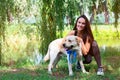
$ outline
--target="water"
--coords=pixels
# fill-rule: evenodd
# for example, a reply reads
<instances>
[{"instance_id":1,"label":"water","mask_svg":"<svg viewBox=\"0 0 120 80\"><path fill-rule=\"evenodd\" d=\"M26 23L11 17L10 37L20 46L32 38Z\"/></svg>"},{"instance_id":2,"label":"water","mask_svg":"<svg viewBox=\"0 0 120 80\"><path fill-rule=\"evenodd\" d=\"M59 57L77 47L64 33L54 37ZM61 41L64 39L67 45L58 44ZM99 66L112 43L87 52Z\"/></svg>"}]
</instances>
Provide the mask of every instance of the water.
<instances>
[{"instance_id":1,"label":"water","mask_svg":"<svg viewBox=\"0 0 120 80\"><path fill-rule=\"evenodd\" d=\"M29 58L30 62L31 62L35 65L38 65L42 63L43 59L43 56L39 51L37 47L36 49L34 49L32 57Z\"/></svg>"},{"instance_id":2,"label":"water","mask_svg":"<svg viewBox=\"0 0 120 80\"><path fill-rule=\"evenodd\" d=\"M111 50L109 49L113 50L113 49L119 52L120 52L120 40L117 39L113 40L115 39L111 39L107 40L97 40L98 44L100 48L100 51L103 52L104 52L108 49Z\"/></svg>"}]
</instances>

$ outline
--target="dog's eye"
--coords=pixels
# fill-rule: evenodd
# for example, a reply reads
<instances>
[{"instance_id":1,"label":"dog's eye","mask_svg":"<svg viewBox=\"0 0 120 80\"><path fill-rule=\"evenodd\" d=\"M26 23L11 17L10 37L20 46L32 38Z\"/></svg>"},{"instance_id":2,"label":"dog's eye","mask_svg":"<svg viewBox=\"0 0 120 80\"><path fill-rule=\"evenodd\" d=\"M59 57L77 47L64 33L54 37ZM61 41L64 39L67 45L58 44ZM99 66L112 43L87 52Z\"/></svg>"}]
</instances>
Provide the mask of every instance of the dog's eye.
<instances>
[{"instance_id":1,"label":"dog's eye","mask_svg":"<svg viewBox=\"0 0 120 80\"><path fill-rule=\"evenodd\" d=\"M68 40L68 42L73 42L70 40Z\"/></svg>"}]
</instances>

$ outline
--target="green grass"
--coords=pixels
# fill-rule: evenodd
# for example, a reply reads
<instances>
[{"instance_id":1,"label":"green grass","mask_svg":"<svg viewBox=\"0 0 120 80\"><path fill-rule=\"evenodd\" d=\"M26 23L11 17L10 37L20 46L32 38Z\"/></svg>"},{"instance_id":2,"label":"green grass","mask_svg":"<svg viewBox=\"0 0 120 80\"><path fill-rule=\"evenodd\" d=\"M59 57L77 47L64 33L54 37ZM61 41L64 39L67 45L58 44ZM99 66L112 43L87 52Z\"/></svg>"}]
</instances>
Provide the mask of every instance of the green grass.
<instances>
[{"instance_id":1,"label":"green grass","mask_svg":"<svg viewBox=\"0 0 120 80\"><path fill-rule=\"evenodd\" d=\"M96 73L96 68L95 61L94 61L89 65L85 65L86 68L89 69L89 73L91 74L86 75L88 74L84 74L80 71L75 70L75 66L73 67L74 75L75 76L69 77L68 74L68 69L66 65L67 62L63 61L61 61L61 62L60 61L58 65L60 66L58 68L53 70L53 75L49 75L47 72L47 64L43 64L38 67L35 67L34 71L33 69L24 68L18 69L20 68L15 69L1 70L0 71L0 80L57 80L55 79L60 80L118 80L120 79L119 75L120 75L118 68L119 67L114 67L113 68L114 65L110 62L104 62L105 65L104 66L105 75L103 76L97 76ZM111 70L109 67L110 66L112 66L113 67ZM66 62L64 63L60 63L62 62Z\"/></svg>"},{"instance_id":2,"label":"green grass","mask_svg":"<svg viewBox=\"0 0 120 80\"><path fill-rule=\"evenodd\" d=\"M53 74L51 75L47 73L47 70L48 62L44 63L39 64L41 65L35 66L29 66L22 68L14 68L10 67L10 68L5 67L1 67L0 74L0 80L118 80L120 79L119 74L120 76L120 66L119 62L120 54L114 55L111 54L112 52L110 53L111 50L106 50L104 53L101 53L102 57L102 61L104 68L105 75L103 76L97 76L96 73L97 68L96 63L94 59L93 60L91 64L85 65L86 70L89 70L89 74L85 74L81 72L81 70L79 71L75 69L75 63L73 66L74 76L70 77L68 74L68 69L66 57L63 57L60 61L57 66L59 67L55 69L53 69ZM112 50L114 52L118 52L116 50Z\"/></svg>"}]
</instances>

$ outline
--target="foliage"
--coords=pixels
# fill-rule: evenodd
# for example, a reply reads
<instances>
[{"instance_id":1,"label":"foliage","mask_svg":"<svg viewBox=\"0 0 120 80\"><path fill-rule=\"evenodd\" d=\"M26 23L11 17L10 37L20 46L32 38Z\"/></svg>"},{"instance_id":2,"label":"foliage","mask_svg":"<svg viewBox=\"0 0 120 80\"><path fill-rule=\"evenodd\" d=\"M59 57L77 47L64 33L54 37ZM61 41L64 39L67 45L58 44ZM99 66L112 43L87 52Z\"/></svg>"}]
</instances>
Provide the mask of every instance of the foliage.
<instances>
[{"instance_id":1,"label":"foliage","mask_svg":"<svg viewBox=\"0 0 120 80\"><path fill-rule=\"evenodd\" d=\"M40 6L39 6L41 2L40 0L15 0L14 3L14 13L12 14L14 14L13 18L14 16L14 21L16 21L18 23L24 22L25 19L30 17L31 16L35 16L35 17L39 16L39 10Z\"/></svg>"},{"instance_id":2,"label":"foliage","mask_svg":"<svg viewBox=\"0 0 120 80\"><path fill-rule=\"evenodd\" d=\"M5 37L5 24L8 12L13 10L13 0L12 1L6 0L1 0L0 3L0 65L2 65L2 48L4 47L2 47Z\"/></svg>"},{"instance_id":3,"label":"foliage","mask_svg":"<svg viewBox=\"0 0 120 80\"><path fill-rule=\"evenodd\" d=\"M74 16L79 15L80 15L79 6L79 1L77 0L72 1L74 0L66 0L64 4L66 6L64 7L66 15L64 15L70 17L70 24L73 26L75 22L76 17Z\"/></svg>"},{"instance_id":4,"label":"foliage","mask_svg":"<svg viewBox=\"0 0 120 80\"><path fill-rule=\"evenodd\" d=\"M56 37L56 32L57 30L61 32L62 32L63 28L63 14L64 16L63 4L64 0L60 1L62 0L50 0L52 1L43 0L43 3L41 11L41 15L40 28L41 34L40 32L41 40L41 44L40 51L44 54L46 53L48 44L53 40L56 39L57 35ZM60 11L62 12L59 12Z\"/></svg>"},{"instance_id":5,"label":"foliage","mask_svg":"<svg viewBox=\"0 0 120 80\"><path fill-rule=\"evenodd\" d=\"M3 65L10 66L11 64L11 66L15 64L17 65L15 66L26 65L24 64L29 64L33 65L34 61L34 57L35 53L34 55L35 50L39 48L39 43L36 33L37 33L37 29L36 26L30 25L18 24L20 25L12 25L14 24L7 26L6 29L6 33L5 33L6 35L5 40L3 44L3 48L4 47L2 50L4 54L1 56L3 57L2 60ZM37 52L38 54L40 53L38 52ZM31 60L33 61L30 61Z\"/></svg>"},{"instance_id":6,"label":"foliage","mask_svg":"<svg viewBox=\"0 0 120 80\"><path fill-rule=\"evenodd\" d=\"M95 25L92 25L93 34L95 38L96 39L100 39L98 40L103 39L118 39L120 37L115 35L118 35L116 33L116 29L115 29L113 24L109 24L111 25L97 25L98 30L100 31L96 32L95 30L95 26L96 27ZM118 30L120 30L120 27L118 27ZM120 31L118 31L118 34L120 34Z\"/></svg>"},{"instance_id":7,"label":"foliage","mask_svg":"<svg viewBox=\"0 0 120 80\"><path fill-rule=\"evenodd\" d=\"M115 15L115 26L117 34L117 37L119 37L119 34L117 28L118 24L118 20L120 16L120 0L116 0L113 5L113 8L112 9Z\"/></svg>"}]
</instances>

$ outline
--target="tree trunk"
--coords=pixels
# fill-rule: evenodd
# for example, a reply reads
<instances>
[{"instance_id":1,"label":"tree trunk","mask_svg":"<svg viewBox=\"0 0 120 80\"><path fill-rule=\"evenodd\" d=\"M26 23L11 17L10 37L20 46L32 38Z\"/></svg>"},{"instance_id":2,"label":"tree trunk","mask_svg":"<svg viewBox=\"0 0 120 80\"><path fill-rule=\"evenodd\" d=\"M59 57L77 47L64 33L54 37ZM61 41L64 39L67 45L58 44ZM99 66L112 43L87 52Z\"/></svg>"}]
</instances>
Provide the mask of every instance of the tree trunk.
<instances>
[{"instance_id":1,"label":"tree trunk","mask_svg":"<svg viewBox=\"0 0 120 80\"><path fill-rule=\"evenodd\" d=\"M11 11L10 13L10 9L8 9L7 12L7 19L10 24L13 20L13 17Z\"/></svg>"},{"instance_id":2,"label":"tree trunk","mask_svg":"<svg viewBox=\"0 0 120 80\"><path fill-rule=\"evenodd\" d=\"M106 0L103 2L104 10L105 22L105 24L109 24L109 14L107 6L107 1Z\"/></svg>"},{"instance_id":3,"label":"tree trunk","mask_svg":"<svg viewBox=\"0 0 120 80\"><path fill-rule=\"evenodd\" d=\"M2 46L0 42L0 67L2 64L2 47L1 49ZM1 38L0 41L1 43Z\"/></svg>"},{"instance_id":4,"label":"tree trunk","mask_svg":"<svg viewBox=\"0 0 120 80\"><path fill-rule=\"evenodd\" d=\"M94 20L94 12L92 12L92 16L90 18L90 22L92 25L92 21Z\"/></svg>"},{"instance_id":5,"label":"tree trunk","mask_svg":"<svg viewBox=\"0 0 120 80\"><path fill-rule=\"evenodd\" d=\"M94 1L93 3L92 10L92 14L90 18L90 23L92 24L93 21L96 14L96 10L97 12L96 7L96 5Z\"/></svg>"}]
</instances>

